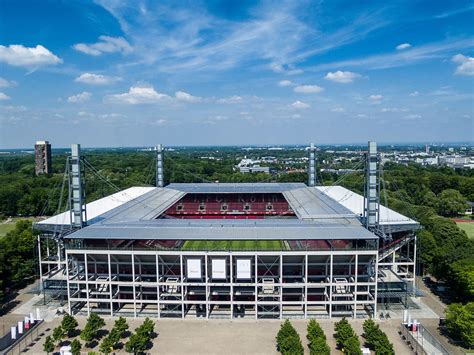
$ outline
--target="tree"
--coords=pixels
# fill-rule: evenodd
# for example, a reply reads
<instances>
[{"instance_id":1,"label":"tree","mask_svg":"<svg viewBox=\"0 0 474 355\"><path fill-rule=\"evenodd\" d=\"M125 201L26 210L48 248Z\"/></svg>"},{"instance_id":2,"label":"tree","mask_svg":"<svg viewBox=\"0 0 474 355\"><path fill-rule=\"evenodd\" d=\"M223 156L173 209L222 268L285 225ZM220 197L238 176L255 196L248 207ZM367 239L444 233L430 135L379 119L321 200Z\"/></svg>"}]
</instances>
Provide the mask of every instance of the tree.
<instances>
[{"instance_id":1,"label":"tree","mask_svg":"<svg viewBox=\"0 0 474 355\"><path fill-rule=\"evenodd\" d=\"M87 322L85 326L80 335L80 338L88 343L92 341L98 337L98 332L104 325L105 327L105 321L99 316L95 313L91 313L87 320Z\"/></svg>"},{"instance_id":2,"label":"tree","mask_svg":"<svg viewBox=\"0 0 474 355\"><path fill-rule=\"evenodd\" d=\"M318 337L313 340L309 345L310 354L313 355L330 355L331 351L331 350L325 339Z\"/></svg>"},{"instance_id":3,"label":"tree","mask_svg":"<svg viewBox=\"0 0 474 355\"><path fill-rule=\"evenodd\" d=\"M51 336L47 336L45 340L45 342L43 346L43 350L48 354L54 351L55 347L54 341Z\"/></svg>"},{"instance_id":4,"label":"tree","mask_svg":"<svg viewBox=\"0 0 474 355\"><path fill-rule=\"evenodd\" d=\"M68 337L71 337L75 329L77 328L78 324L77 320L72 316L66 313L63 317L61 324L62 329L64 330Z\"/></svg>"},{"instance_id":5,"label":"tree","mask_svg":"<svg viewBox=\"0 0 474 355\"><path fill-rule=\"evenodd\" d=\"M120 317L115 321L114 328L116 328L120 333L120 337L122 337L124 332L128 330L129 327L127 322L125 318L124 317Z\"/></svg>"},{"instance_id":6,"label":"tree","mask_svg":"<svg viewBox=\"0 0 474 355\"><path fill-rule=\"evenodd\" d=\"M342 348L347 340L348 339L356 336L354 331L348 322L344 317L343 319L338 322L335 323L335 335L334 335L338 345Z\"/></svg>"},{"instance_id":7,"label":"tree","mask_svg":"<svg viewBox=\"0 0 474 355\"><path fill-rule=\"evenodd\" d=\"M446 314L446 325L449 332L454 338L459 338L465 343L467 347L472 348L474 347L474 302L470 302L465 305L459 304L453 304L449 305Z\"/></svg>"},{"instance_id":8,"label":"tree","mask_svg":"<svg viewBox=\"0 0 474 355\"><path fill-rule=\"evenodd\" d=\"M59 344L60 344L65 335L65 332L61 326L62 325L60 325L53 329L53 335L52 335L55 342L56 342Z\"/></svg>"},{"instance_id":9,"label":"tree","mask_svg":"<svg viewBox=\"0 0 474 355\"><path fill-rule=\"evenodd\" d=\"M91 324L90 325L94 330L98 330L105 326L105 322L100 316L95 313L91 313L88 319L87 320L87 324Z\"/></svg>"},{"instance_id":10,"label":"tree","mask_svg":"<svg viewBox=\"0 0 474 355\"><path fill-rule=\"evenodd\" d=\"M148 340L143 334L135 333L130 336L130 337L128 341L125 345L125 350L130 353L137 354L138 354L145 351L146 349L146 344Z\"/></svg>"},{"instance_id":11,"label":"tree","mask_svg":"<svg viewBox=\"0 0 474 355\"><path fill-rule=\"evenodd\" d=\"M75 339L71 342L70 347L71 345L71 351L72 355L80 355L81 350L82 346L79 340Z\"/></svg>"},{"instance_id":12,"label":"tree","mask_svg":"<svg viewBox=\"0 0 474 355\"><path fill-rule=\"evenodd\" d=\"M280 353L289 355L292 354L303 354L304 350L299 335L289 320L287 319L282 324L276 338L277 342L277 348Z\"/></svg>"},{"instance_id":13,"label":"tree","mask_svg":"<svg viewBox=\"0 0 474 355\"><path fill-rule=\"evenodd\" d=\"M458 190L450 189L446 189L441 192L439 196L438 207L438 213L443 216L455 216L461 213L466 209L467 205L465 198L461 194Z\"/></svg>"},{"instance_id":14,"label":"tree","mask_svg":"<svg viewBox=\"0 0 474 355\"><path fill-rule=\"evenodd\" d=\"M345 340L343 347L345 353L352 355L362 355L361 347L359 339L355 336L351 336Z\"/></svg>"},{"instance_id":15,"label":"tree","mask_svg":"<svg viewBox=\"0 0 474 355\"><path fill-rule=\"evenodd\" d=\"M317 338L321 338L326 339L324 332L318 322L314 319L310 319L310 320L307 327L307 339L311 342L312 339Z\"/></svg>"},{"instance_id":16,"label":"tree","mask_svg":"<svg viewBox=\"0 0 474 355\"><path fill-rule=\"evenodd\" d=\"M111 353L114 349L115 342L109 336L105 338L104 338L101 343L99 349L102 353L106 354L106 355Z\"/></svg>"},{"instance_id":17,"label":"tree","mask_svg":"<svg viewBox=\"0 0 474 355\"><path fill-rule=\"evenodd\" d=\"M366 343L369 348L375 351L376 355L395 355L393 344L390 343L387 336L380 328L372 319L369 319L364 322L363 327L364 332L363 336L366 340Z\"/></svg>"},{"instance_id":18,"label":"tree","mask_svg":"<svg viewBox=\"0 0 474 355\"><path fill-rule=\"evenodd\" d=\"M86 324L86 325L80 334L80 338L86 342L86 344L91 342L95 339L97 332L92 329L91 327Z\"/></svg>"},{"instance_id":19,"label":"tree","mask_svg":"<svg viewBox=\"0 0 474 355\"><path fill-rule=\"evenodd\" d=\"M307 333L308 345L310 352L310 354L315 355L321 354L322 355L330 355L330 349L326 342L326 337L322 329L319 324L315 319L311 319L308 324L307 329Z\"/></svg>"}]
</instances>

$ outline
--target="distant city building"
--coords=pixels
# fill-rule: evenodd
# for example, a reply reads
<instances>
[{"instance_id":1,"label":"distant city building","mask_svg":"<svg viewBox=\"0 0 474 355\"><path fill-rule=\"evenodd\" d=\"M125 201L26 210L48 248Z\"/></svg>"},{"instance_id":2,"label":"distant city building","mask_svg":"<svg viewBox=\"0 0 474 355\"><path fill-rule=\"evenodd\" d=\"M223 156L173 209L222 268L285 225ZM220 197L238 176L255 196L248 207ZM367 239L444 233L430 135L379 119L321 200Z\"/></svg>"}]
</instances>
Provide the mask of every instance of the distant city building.
<instances>
[{"instance_id":1,"label":"distant city building","mask_svg":"<svg viewBox=\"0 0 474 355\"><path fill-rule=\"evenodd\" d=\"M238 164L235 168L241 173L265 173L269 174L270 172L270 167L266 166L260 166L259 163L263 160L255 160L244 157Z\"/></svg>"},{"instance_id":2,"label":"distant city building","mask_svg":"<svg viewBox=\"0 0 474 355\"><path fill-rule=\"evenodd\" d=\"M47 141L37 141L35 145L35 175L45 174L49 174L52 172L51 155L51 144Z\"/></svg>"}]
</instances>

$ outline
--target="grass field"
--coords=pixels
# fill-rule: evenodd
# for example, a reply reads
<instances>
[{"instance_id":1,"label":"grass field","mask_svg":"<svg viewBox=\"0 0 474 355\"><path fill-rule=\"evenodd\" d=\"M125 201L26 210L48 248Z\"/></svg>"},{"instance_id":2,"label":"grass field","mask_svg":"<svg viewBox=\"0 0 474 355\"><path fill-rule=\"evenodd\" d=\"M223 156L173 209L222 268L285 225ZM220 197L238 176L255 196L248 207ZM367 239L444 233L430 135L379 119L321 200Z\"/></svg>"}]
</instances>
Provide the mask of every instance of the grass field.
<instances>
[{"instance_id":1,"label":"grass field","mask_svg":"<svg viewBox=\"0 0 474 355\"><path fill-rule=\"evenodd\" d=\"M41 218L33 217L14 217L6 223L3 223L7 221L7 220L0 222L0 237L4 236L10 231L14 229L15 227L16 222L23 219L26 219L34 222L35 221L39 220Z\"/></svg>"},{"instance_id":2,"label":"grass field","mask_svg":"<svg viewBox=\"0 0 474 355\"><path fill-rule=\"evenodd\" d=\"M284 250L286 249L282 241L274 240L257 241L249 240L227 241L211 241L199 240L197 241L186 241L181 249L186 250L232 250L236 251L240 250L242 251L249 250L251 251L256 250Z\"/></svg>"},{"instance_id":3,"label":"grass field","mask_svg":"<svg viewBox=\"0 0 474 355\"><path fill-rule=\"evenodd\" d=\"M457 226L466 232L469 238L474 238L474 222L456 222Z\"/></svg>"}]
</instances>

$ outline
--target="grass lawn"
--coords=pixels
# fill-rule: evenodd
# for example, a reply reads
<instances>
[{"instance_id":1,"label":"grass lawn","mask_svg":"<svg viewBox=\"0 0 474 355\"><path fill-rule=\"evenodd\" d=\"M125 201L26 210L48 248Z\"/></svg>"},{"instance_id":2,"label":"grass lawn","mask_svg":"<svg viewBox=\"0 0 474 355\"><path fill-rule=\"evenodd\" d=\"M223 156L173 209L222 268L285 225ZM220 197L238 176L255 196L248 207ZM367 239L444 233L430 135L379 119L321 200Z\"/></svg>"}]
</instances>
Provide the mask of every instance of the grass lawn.
<instances>
[{"instance_id":1,"label":"grass lawn","mask_svg":"<svg viewBox=\"0 0 474 355\"><path fill-rule=\"evenodd\" d=\"M249 251L258 250L283 250L285 249L284 245L282 241L274 240L255 241L251 240L220 241L211 241L200 240L196 241L186 241L181 249L186 250L251 250Z\"/></svg>"},{"instance_id":2,"label":"grass lawn","mask_svg":"<svg viewBox=\"0 0 474 355\"><path fill-rule=\"evenodd\" d=\"M17 221L26 219L31 221L34 222L40 219L41 218L35 217L14 217L7 223L2 223L7 221L5 220L2 222L0 222L0 237L4 236L10 231L14 229Z\"/></svg>"},{"instance_id":3,"label":"grass lawn","mask_svg":"<svg viewBox=\"0 0 474 355\"><path fill-rule=\"evenodd\" d=\"M457 226L466 232L469 238L474 238L474 222L456 222Z\"/></svg>"}]
</instances>

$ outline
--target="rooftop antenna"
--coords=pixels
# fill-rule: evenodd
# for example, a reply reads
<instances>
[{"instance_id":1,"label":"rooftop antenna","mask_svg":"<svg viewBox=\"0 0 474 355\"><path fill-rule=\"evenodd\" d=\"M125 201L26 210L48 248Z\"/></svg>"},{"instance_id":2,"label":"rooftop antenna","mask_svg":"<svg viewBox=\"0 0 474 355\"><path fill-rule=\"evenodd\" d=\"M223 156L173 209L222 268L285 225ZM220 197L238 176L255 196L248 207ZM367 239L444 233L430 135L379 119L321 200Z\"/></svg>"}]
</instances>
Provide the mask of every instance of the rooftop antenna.
<instances>
[{"instance_id":1,"label":"rooftop antenna","mask_svg":"<svg viewBox=\"0 0 474 355\"><path fill-rule=\"evenodd\" d=\"M71 144L71 155L68 160L69 160L69 192L71 223L71 228L81 228L85 225L87 220L85 203L85 190L84 186L85 178L85 173L81 161L80 148L80 144Z\"/></svg>"},{"instance_id":2,"label":"rooftop antenna","mask_svg":"<svg viewBox=\"0 0 474 355\"><path fill-rule=\"evenodd\" d=\"M365 180L364 209L364 216L366 228L370 230L377 230L379 223L379 211L380 207L379 192L379 185L377 175L379 168L379 159L377 151L377 146L376 142L368 141L368 150L366 156Z\"/></svg>"},{"instance_id":3,"label":"rooftop antenna","mask_svg":"<svg viewBox=\"0 0 474 355\"><path fill-rule=\"evenodd\" d=\"M315 163L316 155L316 148L313 142L311 144L308 151L308 186L312 187L316 186L317 182L316 171L316 161Z\"/></svg>"},{"instance_id":4,"label":"rooftop antenna","mask_svg":"<svg viewBox=\"0 0 474 355\"><path fill-rule=\"evenodd\" d=\"M156 157L156 187L163 187L164 185L163 164L163 146L159 143L156 147L157 156Z\"/></svg>"}]
</instances>

